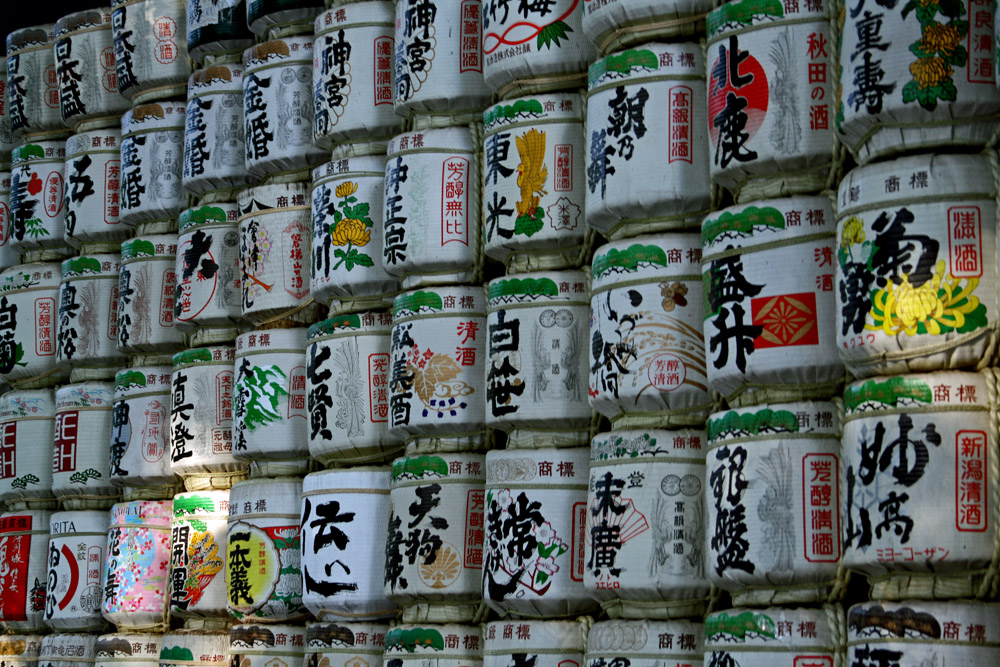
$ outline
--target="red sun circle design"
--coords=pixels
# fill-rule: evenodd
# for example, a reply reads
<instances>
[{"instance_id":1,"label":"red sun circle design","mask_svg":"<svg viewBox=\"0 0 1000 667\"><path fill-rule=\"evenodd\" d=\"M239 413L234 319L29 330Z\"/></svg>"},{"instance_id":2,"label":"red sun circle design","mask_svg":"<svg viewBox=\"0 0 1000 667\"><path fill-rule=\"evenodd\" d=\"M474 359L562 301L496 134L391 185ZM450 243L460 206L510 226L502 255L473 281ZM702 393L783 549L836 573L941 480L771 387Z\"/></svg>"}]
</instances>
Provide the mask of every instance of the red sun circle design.
<instances>
[{"instance_id":1,"label":"red sun circle design","mask_svg":"<svg viewBox=\"0 0 1000 667\"><path fill-rule=\"evenodd\" d=\"M733 85L731 80L727 81L725 86L720 86L720 60L729 54L720 53L709 70L712 74L709 84L708 109L709 131L714 145L718 142L719 129L711 122L725 106L727 94L731 92L746 99L748 103L745 111L748 117L745 129L751 140L763 124L769 102L769 94L767 77L763 68L753 54L746 54L745 60L740 61L737 74L741 77L753 76L753 80L738 90Z\"/></svg>"}]
</instances>

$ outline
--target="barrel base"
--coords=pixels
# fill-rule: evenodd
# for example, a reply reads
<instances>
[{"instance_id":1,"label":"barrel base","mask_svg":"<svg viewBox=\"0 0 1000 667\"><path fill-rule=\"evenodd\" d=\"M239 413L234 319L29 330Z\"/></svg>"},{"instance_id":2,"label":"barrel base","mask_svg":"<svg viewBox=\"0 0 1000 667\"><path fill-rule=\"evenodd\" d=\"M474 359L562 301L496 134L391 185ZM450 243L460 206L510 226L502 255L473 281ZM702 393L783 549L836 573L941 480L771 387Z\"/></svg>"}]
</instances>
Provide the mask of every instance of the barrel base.
<instances>
[{"instance_id":1,"label":"barrel base","mask_svg":"<svg viewBox=\"0 0 1000 667\"><path fill-rule=\"evenodd\" d=\"M416 602L405 607L402 612L400 621L407 624L428 623L476 623L485 621L488 611L484 602L471 601L466 603L456 602L443 603L433 602Z\"/></svg>"},{"instance_id":2,"label":"barrel base","mask_svg":"<svg viewBox=\"0 0 1000 667\"><path fill-rule=\"evenodd\" d=\"M498 614L500 618L518 618L540 620L547 620L559 618L571 618L596 612L600 608L597 600L590 598L579 598L577 599L564 599L549 601L542 600L520 601L513 602L509 599L499 603L489 605L492 610Z\"/></svg>"},{"instance_id":3,"label":"barrel base","mask_svg":"<svg viewBox=\"0 0 1000 667\"><path fill-rule=\"evenodd\" d=\"M131 93L131 100L132 106L136 106L158 101L165 101L177 99L185 99L187 94L187 83L186 79L182 82L174 83L167 83Z\"/></svg>"},{"instance_id":4,"label":"barrel base","mask_svg":"<svg viewBox=\"0 0 1000 667\"><path fill-rule=\"evenodd\" d=\"M725 396L727 402L731 408L746 407L768 403L796 402L807 400L828 400L834 397L842 395L844 384L849 380L845 375L830 381L824 382L796 384L756 384L746 383L738 390Z\"/></svg>"},{"instance_id":5,"label":"barrel base","mask_svg":"<svg viewBox=\"0 0 1000 667\"><path fill-rule=\"evenodd\" d=\"M843 588L835 582L827 582L799 587L763 588L748 588L731 594L733 606L767 606L824 603L833 602L842 596Z\"/></svg>"},{"instance_id":6,"label":"barrel base","mask_svg":"<svg viewBox=\"0 0 1000 667\"><path fill-rule=\"evenodd\" d=\"M623 413L611 418L612 428L616 430L629 429L646 429L681 428L686 427L702 429L710 413L717 409L718 400L684 409L644 413Z\"/></svg>"},{"instance_id":7,"label":"barrel base","mask_svg":"<svg viewBox=\"0 0 1000 667\"><path fill-rule=\"evenodd\" d=\"M539 271L559 270L577 268L581 266L589 255L590 243L586 242L579 246L534 250L513 251L504 257L497 253L486 252L487 254L505 263L507 275Z\"/></svg>"},{"instance_id":8,"label":"barrel base","mask_svg":"<svg viewBox=\"0 0 1000 667\"><path fill-rule=\"evenodd\" d=\"M412 273L402 276L400 282L403 291L436 286L473 284L481 282L477 276L478 270L471 268L465 271L422 273Z\"/></svg>"},{"instance_id":9,"label":"barrel base","mask_svg":"<svg viewBox=\"0 0 1000 667\"><path fill-rule=\"evenodd\" d=\"M473 433L444 436L415 436L407 441L405 452L407 456L423 454L484 451L490 448L492 444L492 435L484 432Z\"/></svg>"},{"instance_id":10,"label":"barrel base","mask_svg":"<svg viewBox=\"0 0 1000 667\"><path fill-rule=\"evenodd\" d=\"M646 18L618 24L612 29L598 35L588 36L597 49L604 55L646 42L675 40L682 37L704 36L706 30L705 13L687 16Z\"/></svg>"},{"instance_id":11,"label":"barrel base","mask_svg":"<svg viewBox=\"0 0 1000 667\"><path fill-rule=\"evenodd\" d=\"M112 366L104 367L74 367L70 372L69 379L71 383L107 380L113 380L116 374L120 368L126 366L128 362L127 358L123 358L120 363Z\"/></svg>"},{"instance_id":12,"label":"barrel base","mask_svg":"<svg viewBox=\"0 0 1000 667\"><path fill-rule=\"evenodd\" d=\"M345 139L340 142L330 142L331 152L331 160L335 161L340 159L372 155L383 156L387 153L389 141L392 137L376 138L372 138L366 137L357 141L352 141Z\"/></svg>"},{"instance_id":13,"label":"barrel base","mask_svg":"<svg viewBox=\"0 0 1000 667\"><path fill-rule=\"evenodd\" d=\"M311 456L326 468L332 469L367 464L372 464L389 462L398 457L403 455L405 446L401 443L379 447L354 448L324 452L311 452Z\"/></svg>"},{"instance_id":14,"label":"barrel base","mask_svg":"<svg viewBox=\"0 0 1000 667\"><path fill-rule=\"evenodd\" d=\"M986 570L981 570L953 575L932 575L915 573L894 575L883 578L870 577L871 589L870 596L872 600L885 600L889 601L918 599L925 600L977 599L996 597L1000 583L999 573Z\"/></svg>"},{"instance_id":15,"label":"barrel base","mask_svg":"<svg viewBox=\"0 0 1000 667\"><path fill-rule=\"evenodd\" d=\"M991 140L997 127L995 115L989 114L972 119L956 119L952 125L929 125L924 123L896 124L889 122L879 122L876 130L860 144L848 147L854 155L859 165L864 165L874 160L896 154L916 152L932 152L935 148L947 146L950 152L960 147L972 148L985 146Z\"/></svg>"},{"instance_id":16,"label":"barrel base","mask_svg":"<svg viewBox=\"0 0 1000 667\"><path fill-rule=\"evenodd\" d=\"M610 242L642 235L689 231L700 231L702 220L712 210L707 208L702 210L660 216L620 220L614 223L610 228L604 229L596 225L591 226L602 232Z\"/></svg>"},{"instance_id":17,"label":"barrel base","mask_svg":"<svg viewBox=\"0 0 1000 667\"><path fill-rule=\"evenodd\" d=\"M214 472L203 473L184 473L183 478L185 490L191 492L197 491L220 490L228 490L236 483L249 478L249 472L246 469L238 471Z\"/></svg>"},{"instance_id":18,"label":"barrel base","mask_svg":"<svg viewBox=\"0 0 1000 667\"><path fill-rule=\"evenodd\" d=\"M249 477L254 478L264 478L290 476L301 476L311 471L314 467L312 461L306 454L302 458L297 459L277 460L256 459L249 462Z\"/></svg>"},{"instance_id":19,"label":"barrel base","mask_svg":"<svg viewBox=\"0 0 1000 667\"><path fill-rule=\"evenodd\" d=\"M531 77L517 78L501 85L497 89L498 96L502 99L509 99L524 96L559 91L570 91L585 88L587 84L587 72L567 72Z\"/></svg>"},{"instance_id":20,"label":"barrel base","mask_svg":"<svg viewBox=\"0 0 1000 667\"><path fill-rule=\"evenodd\" d=\"M49 262L64 259L72 256L74 252L70 246L55 248L29 248L21 250L21 262L24 264L40 262Z\"/></svg>"},{"instance_id":21,"label":"barrel base","mask_svg":"<svg viewBox=\"0 0 1000 667\"><path fill-rule=\"evenodd\" d=\"M940 336L945 339L936 344L933 352L921 349L886 351L877 356L863 359L844 359L844 365L858 380L878 375L900 375L909 373L959 369L982 371L990 366L997 347L998 325L993 325L989 329L970 335L956 337Z\"/></svg>"},{"instance_id":22,"label":"barrel base","mask_svg":"<svg viewBox=\"0 0 1000 667\"><path fill-rule=\"evenodd\" d=\"M135 235L140 236L162 234L175 234L178 232L177 225L177 215L167 218L151 220L144 220L133 223L135 227Z\"/></svg>"},{"instance_id":23,"label":"barrel base","mask_svg":"<svg viewBox=\"0 0 1000 667\"><path fill-rule=\"evenodd\" d=\"M57 507L57 500L53 497L21 497L19 498L6 498L4 502L8 511L43 510L55 510Z\"/></svg>"},{"instance_id":24,"label":"barrel base","mask_svg":"<svg viewBox=\"0 0 1000 667\"><path fill-rule=\"evenodd\" d=\"M329 301L329 308L328 317L331 318L346 314L383 310L390 308L393 299L395 295L387 293L377 295L357 297L334 298Z\"/></svg>"},{"instance_id":25,"label":"barrel base","mask_svg":"<svg viewBox=\"0 0 1000 667\"><path fill-rule=\"evenodd\" d=\"M123 501L150 500L169 500L180 491L181 485L178 480L175 484L160 486L140 487L124 486L122 492Z\"/></svg>"},{"instance_id":26,"label":"barrel base","mask_svg":"<svg viewBox=\"0 0 1000 667\"><path fill-rule=\"evenodd\" d=\"M762 199L776 198L818 193L836 187L839 180L840 170L840 163L831 163L822 166L785 174L772 174L761 176L752 176L738 184L730 186L723 182L719 183L732 192L737 204L743 204Z\"/></svg>"},{"instance_id":27,"label":"barrel base","mask_svg":"<svg viewBox=\"0 0 1000 667\"><path fill-rule=\"evenodd\" d=\"M65 384L69 377L69 370L62 368L54 368L46 372L38 375L22 378L15 378L7 377L6 379L11 388L20 390L48 388L60 384Z\"/></svg>"},{"instance_id":28,"label":"barrel base","mask_svg":"<svg viewBox=\"0 0 1000 667\"><path fill-rule=\"evenodd\" d=\"M112 494L97 494L73 496L59 496L59 504L63 510L110 510L112 506L120 501L120 494L116 492Z\"/></svg>"},{"instance_id":29,"label":"barrel base","mask_svg":"<svg viewBox=\"0 0 1000 667\"><path fill-rule=\"evenodd\" d=\"M233 624L233 619L226 617L201 617L197 618L185 618L183 624L184 630L211 633L224 632L228 632Z\"/></svg>"},{"instance_id":30,"label":"barrel base","mask_svg":"<svg viewBox=\"0 0 1000 667\"><path fill-rule=\"evenodd\" d=\"M551 429L515 429L508 434L507 449L530 449L551 448L590 447L591 431L590 427L578 428L568 426L563 428L555 427Z\"/></svg>"},{"instance_id":31,"label":"barrel base","mask_svg":"<svg viewBox=\"0 0 1000 667\"><path fill-rule=\"evenodd\" d=\"M219 327L207 328L197 328L191 335L189 339L191 348L228 343L233 343L241 331L236 327Z\"/></svg>"},{"instance_id":32,"label":"barrel base","mask_svg":"<svg viewBox=\"0 0 1000 667\"><path fill-rule=\"evenodd\" d=\"M669 600L659 600L655 601L641 600L613 599L600 602L601 606L611 619L632 619L636 620L653 619L664 620L704 616L708 608L708 599Z\"/></svg>"}]
</instances>

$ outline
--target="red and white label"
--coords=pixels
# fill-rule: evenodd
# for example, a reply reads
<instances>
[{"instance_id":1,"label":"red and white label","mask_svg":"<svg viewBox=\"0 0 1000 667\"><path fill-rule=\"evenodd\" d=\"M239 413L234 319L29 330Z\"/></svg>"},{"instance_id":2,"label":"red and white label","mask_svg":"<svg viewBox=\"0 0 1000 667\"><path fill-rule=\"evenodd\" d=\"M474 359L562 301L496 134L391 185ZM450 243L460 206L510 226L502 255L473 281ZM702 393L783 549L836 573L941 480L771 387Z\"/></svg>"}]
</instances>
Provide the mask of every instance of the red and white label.
<instances>
[{"instance_id":1,"label":"red and white label","mask_svg":"<svg viewBox=\"0 0 1000 667\"><path fill-rule=\"evenodd\" d=\"M840 559L841 546L840 542L838 485L839 475L839 460L835 454L809 454L803 457L802 468L802 490L804 555L808 562L836 562Z\"/></svg>"},{"instance_id":2,"label":"red and white label","mask_svg":"<svg viewBox=\"0 0 1000 667\"><path fill-rule=\"evenodd\" d=\"M691 143L691 122L693 91L689 86L678 85L669 88L668 107L668 119L669 147L668 164L677 161L685 161L692 164Z\"/></svg>"},{"instance_id":3,"label":"red and white label","mask_svg":"<svg viewBox=\"0 0 1000 667\"><path fill-rule=\"evenodd\" d=\"M686 375L686 366L681 358L673 354L664 353L652 359L647 369L647 376L651 385L660 391L674 391L683 385Z\"/></svg>"},{"instance_id":4,"label":"red and white label","mask_svg":"<svg viewBox=\"0 0 1000 667\"><path fill-rule=\"evenodd\" d=\"M554 159L555 168L554 191L561 192L573 190L573 177L572 168L573 148L572 144L556 144L554 150L555 154Z\"/></svg>"},{"instance_id":5,"label":"red and white label","mask_svg":"<svg viewBox=\"0 0 1000 667\"><path fill-rule=\"evenodd\" d=\"M392 106L393 102L392 77L393 71L394 41L393 37L383 36L375 39L373 44L374 54L374 85L373 90L374 98L373 102L375 106L387 104Z\"/></svg>"},{"instance_id":6,"label":"red and white label","mask_svg":"<svg viewBox=\"0 0 1000 667\"><path fill-rule=\"evenodd\" d=\"M62 211L64 199L63 175L58 171L52 171L46 177L44 187L44 198L43 203L46 216L50 218L54 218Z\"/></svg>"},{"instance_id":7,"label":"red and white label","mask_svg":"<svg viewBox=\"0 0 1000 667\"><path fill-rule=\"evenodd\" d=\"M985 532L988 527L988 516L987 437L984 431L961 430L956 435L956 527L961 532Z\"/></svg>"},{"instance_id":8,"label":"red and white label","mask_svg":"<svg viewBox=\"0 0 1000 667\"><path fill-rule=\"evenodd\" d=\"M833 659L831 656L811 655L794 656L793 667L833 667Z\"/></svg>"},{"instance_id":9,"label":"red and white label","mask_svg":"<svg viewBox=\"0 0 1000 667\"><path fill-rule=\"evenodd\" d=\"M283 230L281 237L282 255L285 259L282 263L285 291L296 299L302 299L309 294L309 281L305 280L303 274L303 239L311 239L311 229L296 219Z\"/></svg>"},{"instance_id":10,"label":"red and white label","mask_svg":"<svg viewBox=\"0 0 1000 667\"><path fill-rule=\"evenodd\" d=\"M948 208L949 265L952 276L959 278L981 277L983 275L981 214L979 208L975 206L958 206Z\"/></svg>"},{"instance_id":11,"label":"red and white label","mask_svg":"<svg viewBox=\"0 0 1000 667\"><path fill-rule=\"evenodd\" d=\"M370 418L372 423L387 423L389 406L388 399L388 370L391 356L387 353L373 353L368 356L370 404Z\"/></svg>"},{"instance_id":12,"label":"red and white label","mask_svg":"<svg viewBox=\"0 0 1000 667\"><path fill-rule=\"evenodd\" d=\"M16 477L16 433L17 421L4 424L0 430L0 479L11 479Z\"/></svg>"},{"instance_id":13,"label":"red and white label","mask_svg":"<svg viewBox=\"0 0 1000 667\"><path fill-rule=\"evenodd\" d=\"M289 377L289 386L288 407L287 412L288 418L300 417L304 419L307 417L306 400L306 374L304 366L296 366L291 371Z\"/></svg>"},{"instance_id":14,"label":"red and white label","mask_svg":"<svg viewBox=\"0 0 1000 667\"><path fill-rule=\"evenodd\" d=\"M105 187L104 220L105 224L119 224L120 200L120 160L116 159L110 159L105 164Z\"/></svg>"},{"instance_id":15,"label":"red and white label","mask_svg":"<svg viewBox=\"0 0 1000 667\"><path fill-rule=\"evenodd\" d=\"M465 544L463 564L466 569L482 570L484 535L485 490L481 489L468 490L467 496Z\"/></svg>"},{"instance_id":16,"label":"red and white label","mask_svg":"<svg viewBox=\"0 0 1000 667\"><path fill-rule=\"evenodd\" d=\"M53 455L53 473L60 473L76 471L76 457L79 413L75 411L65 411L57 414L55 418L55 429Z\"/></svg>"},{"instance_id":17,"label":"red and white label","mask_svg":"<svg viewBox=\"0 0 1000 667\"><path fill-rule=\"evenodd\" d=\"M467 206L467 200L470 162L467 158L455 156L445 160L442 169L441 247L451 242L457 242L468 246Z\"/></svg>"},{"instance_id":18,"label":"red and white label","mask_svg":"<svg viewBox=\"0 0 1000 667\"><path fill-rule=\"evenodd\" d=\"M481 6L479 0L462 0L461 8L460 74L469 71L482 72L481 25Z\"/></svg>"},{"instance_id":19,"label":"red and white label","mask_svg":"<svg viewBox=\"0 0 1000 667\"><path fill-rule=\"evenodd\" d=\"M32 517L28 515L17 515L0 518L0 555L2 555L3 565L0 569L0 617L9 622L27 620L27 597L30 587L28 580L28 566L30 559L31 536L27 535L10 536L4 533L17 532L26 532L32 530Z\"/></svg>"},{"instance_id":20,"label":"red and white label","mask_svg":"<svg viewBox=\"0 0 1000 667\"><path fill-rule=\"evenodd\" d=\"M217 374L215 378L216 386L216 426L220 426L224 423L231 424L232 418L232 394L234 375L234 371L222 371Z\"/></svg>"},{"instance_id":21,"label":"red and white label","mask_svg":"<svg viewBox=\"0 0 1000 667\"><path fill-rule=\"evenodd\" d=\"M35 351L37 356L50 356L55 354L55 350L53 326L53 314L55 310L55 299L51 297L40 297L35 299L34 306L35 344Z\"/></svg>"},{"instance_id":22,"label":"red and white label","mask_svg":"<svg viewBox=\"0 0 1000 667\"><path fill-rule=\"evenodd\" d=\"M570 574L572 581L582 582L584 577L584 570L586 563L587 514L587 502L579 502L573 504L573 521L571 535L571 557L572 555Z\"/></svg>"}]
</instances>

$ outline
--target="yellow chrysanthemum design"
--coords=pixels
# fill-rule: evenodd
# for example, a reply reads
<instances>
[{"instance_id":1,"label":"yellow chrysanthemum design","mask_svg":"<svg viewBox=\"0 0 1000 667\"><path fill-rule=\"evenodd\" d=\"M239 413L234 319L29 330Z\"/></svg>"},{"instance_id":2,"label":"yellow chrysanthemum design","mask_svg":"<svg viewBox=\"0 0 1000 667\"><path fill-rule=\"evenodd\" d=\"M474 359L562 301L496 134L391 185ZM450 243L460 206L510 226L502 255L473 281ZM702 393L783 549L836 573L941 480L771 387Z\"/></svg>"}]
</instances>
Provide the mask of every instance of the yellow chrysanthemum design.
<instances>
[{"instance_id":1,"label":"yellow chrysanthemum design","mask_svg":"<svg viewBox=\"0 0 1000 667\"><path fill-rule=\"evenodd\" d=\"M944 55L951 55L960 44L962 39L962 35L958 29L952 25L943 25L939 23L933 23L924 28L920 42L921 48L927 53L940 53Z\"/></svg>"},{"instance_id":2,"label":"yellow chrysanthemum design","mask_svg":"<svg viewBox=\"0 0 1000 667\"><path fill-rule=\"evenodd\" d=\"M841 247L846 249L855 244L860 244L864 242L866 238L863 225L863 221L859 218L855 216L850 216L844 224L841 234Z\"/></svg>"},{"instance_id":3,"label":"yellow chrysanthemum design","mask_svg":"<svg viewBox=\"0 0 1000 667\"><path fill-rule=\"evenodd\" d=\"M337 186L335 193L338 198L345 198L355 193L358 188L358 184L350 181L347 181Z\"/></svg>"},{"instance_id":4,"label":"yellow chrysanthemum design","mask_svg":"<svg viewBox=\"0 0 1000 667\"><path fill-rule=\"evenodd\" d=\"M941 335L943 326L952 329L960 329L965 325L966 315L976 310L980 300L972 294L979 282L978 278L963 279L945 276L945 261L938 260L932 279L916 288L909 281L909 274L903 274L900 285L890 282L885 289L876 292L873 299L873 312L881 312L883 317L880 322L877 316L874 324L865 324L868 330L881 330L891 337L903 332L910 336L918 334L921 325L930 335Z\"/></svg>"},{"instance_id":5,"label":"yellow chrysanthemum design","mask_svg":"<svg viewBox=\"0 0 1000 667\"><path fill-rule=\"evenodd\" d=\"M929 88L937 86L952 76L953 72L952 68L942 59L938 57L931 58L919 58L910 64L909 70L920 88Z\"/></svg>"},{"instance_id":6,"label":"yellow chrysanthemum design","mask_svg":"<svg viewBox=\"0 0 1000 667\"><path fill-rule=\"evenodd\" d=\"M331 238L333 245L339 246L343 246L349 243L359 247L367 245L370 240L371 231L362 220L348 218L340 221L331 233Z\"/></svg>"}]
</instances>

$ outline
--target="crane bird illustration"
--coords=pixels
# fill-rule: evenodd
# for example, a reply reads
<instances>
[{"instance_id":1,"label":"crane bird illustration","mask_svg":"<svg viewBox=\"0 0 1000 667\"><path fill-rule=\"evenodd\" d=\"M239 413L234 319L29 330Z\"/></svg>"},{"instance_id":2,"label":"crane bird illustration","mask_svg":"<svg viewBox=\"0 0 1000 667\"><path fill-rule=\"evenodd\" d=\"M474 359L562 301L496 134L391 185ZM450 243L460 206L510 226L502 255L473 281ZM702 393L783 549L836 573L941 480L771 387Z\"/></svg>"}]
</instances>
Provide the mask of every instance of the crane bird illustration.
<instances>
[{"instance_id":1,"label":"crane bird illustration","mask_svg":"<svg viewBox=\"0 0 1000 667\"><path fill-rule=\"evenodd\" d=\"M543 164L545 155L545 133L532 128L522 137L515 137L516 145L521 161L517 168L518 173L517 180L521 195L521 200L515 204L518 216L532 216L539 205L539 197L548 194L544 187L547 177L547 167Z\"/></svg>"}]
</instances>

